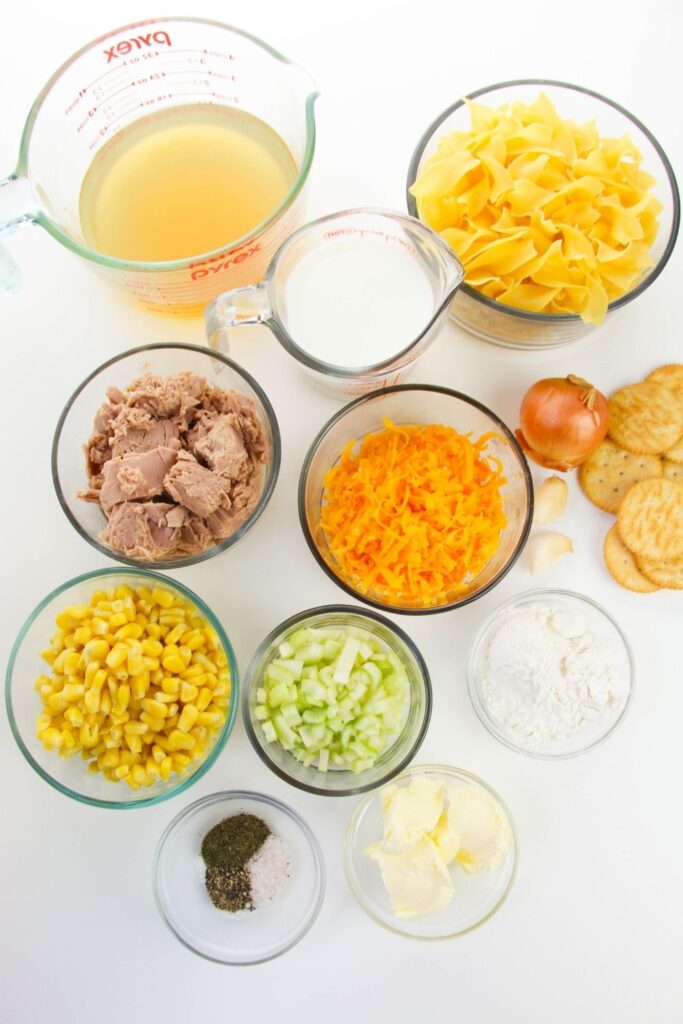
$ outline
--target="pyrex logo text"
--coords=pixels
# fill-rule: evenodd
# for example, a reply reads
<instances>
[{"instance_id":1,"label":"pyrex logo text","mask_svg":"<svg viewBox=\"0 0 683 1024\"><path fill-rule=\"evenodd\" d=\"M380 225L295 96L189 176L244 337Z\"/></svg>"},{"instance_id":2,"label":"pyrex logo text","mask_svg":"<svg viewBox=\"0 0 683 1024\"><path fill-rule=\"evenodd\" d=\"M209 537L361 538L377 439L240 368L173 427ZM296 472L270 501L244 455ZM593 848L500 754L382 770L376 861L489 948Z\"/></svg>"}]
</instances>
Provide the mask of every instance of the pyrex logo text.
<instances>
[{"instance_id":1,"label":"pyrex logo text","mask_svg":"<svg viewBox=\"0 0 683 1024\"><path fill-rule=\"evenodd\" d=\"M142 49L144 45L148 47L154 44L172 46L170 37L166 31L156 31L145 35L141 35L128 40L122 41L108 49L103 51L107 58L107 64L120 56L124 56L132 52L135 48Z\"/></svg>"}]
</instances>

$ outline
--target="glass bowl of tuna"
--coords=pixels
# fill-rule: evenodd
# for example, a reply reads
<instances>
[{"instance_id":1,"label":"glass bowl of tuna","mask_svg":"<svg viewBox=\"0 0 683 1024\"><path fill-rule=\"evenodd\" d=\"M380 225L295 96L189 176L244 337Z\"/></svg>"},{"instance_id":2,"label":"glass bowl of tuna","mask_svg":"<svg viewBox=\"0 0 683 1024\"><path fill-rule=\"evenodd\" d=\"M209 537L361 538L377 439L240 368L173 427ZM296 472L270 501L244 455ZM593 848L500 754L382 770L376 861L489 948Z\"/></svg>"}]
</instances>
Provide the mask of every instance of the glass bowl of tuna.
<instances>
[{"instance_id":1,"label":"glass bowl of tuna","mask_svg":"<svg viewBox=\"0 0 683 1024\"><path fill-rule=\"evenodd\" d=\"M373 392L346 405L325 424L311 444L302 468L299 485L299 519L308 547L325 573L351 596L382 611L416 615L450 611L479 598L498 584L514 565L526 544L533 515L533 490L528 464L513 434L496 413L469 396L447 388L421 384L393 386Z\"/></svg>"},{"instance_id":2,"label":"glass bowl of tuna","mask_svg":"<svg viewBox=\"0 0 683 1024\"><path fill-rule=\"evenodd\" d=\"M224 791L204 797L182 810L168 825L158 843L153 866L153 888L158 911L172 932L187 948L209 960L230 965L254 964L270 960L286 952L303 938L315 922L322 904L325 886L325 869L321 848L307 823L291 808L268 795L246 791Z\"/></svg>"},{"instance_id":3,"label":"glass bowl of tuna","mask_svg":"<svg viewBox=\"0 0 683 1024\"><path fill-rule=\"evenodd\" d=\"M274 490L280 463L280 434L273 407L257 382L231 359L205 348L184 344L155 344L129 350L98 367L83 381L69 399L56 427L52 451L52 474L57 497L68 519L80 534L103 554L129 565L167 569L191 565L218 554L241 539L262 514Z\"/></svg>"},{"instance_id":4,"label":"glass bowl of tuna","mask_svg":"<svg viewBox=\"0 0 683 1024\"><path fill-rule=\"evenodd\" d=\"M346 796L367 791L394 777L408 765L421 745L430 721L432 702L431 682L426 664L412 640L397 626L377 613L339 604L304 610L280 624L262 641L247 670L243 694L243 716L247 733L256 753L275 774L298 789L325 796Z\"/></svg>"},{"instance_id":5,"label":"glass bowl of tuna","mask_svg":"<svg viewBox=\"0 0 683 1024\"><path fill-rule=\"evenodd\" d=\"M423 765L412 766L386 787L365 795L355 808L346 828L344 843L344 866L349 885L360 906L375 922L400 935L419 940L443 940L463 936L489 921L505 903L515 879L518 865L518 844L514 823L508 808L490 785L469 772L449 766Z\"/></svg>"},{"instance_id":6,"label":"glass bowl of tuna","mask_svg":"<svg viewBox=\"0 0 683 1024\"><path fill-rule=\"evenodd\" d=\"M107 809L122 810L155 805L186 790L212 767L231 734L238 708L238 670L232 646L218 618L195 593L169 577L139 569L114 567L85 574L65 582L44 597L24 623L11 650L6 673L5 701L9 724L20 751L37 774L59 792L82 803Z\"/></svg>"}]
</instances>

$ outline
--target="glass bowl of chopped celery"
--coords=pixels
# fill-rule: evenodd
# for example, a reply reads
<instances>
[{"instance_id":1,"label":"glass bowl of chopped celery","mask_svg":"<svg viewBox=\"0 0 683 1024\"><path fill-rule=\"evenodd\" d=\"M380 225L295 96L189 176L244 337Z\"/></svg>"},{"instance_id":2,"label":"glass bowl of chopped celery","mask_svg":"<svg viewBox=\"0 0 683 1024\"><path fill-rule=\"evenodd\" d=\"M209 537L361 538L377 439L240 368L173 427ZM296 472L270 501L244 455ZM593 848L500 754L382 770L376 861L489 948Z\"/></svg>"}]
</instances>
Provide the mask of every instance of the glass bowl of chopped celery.
<instances>
[{"instance_id":1,"label":"glass bowl of chopped celery","mask_svg":"<svg viewBox=\"0 0 683 1024\"><path fill-rule=\"evenodd\" d=\"M583 338L648 289L667 264L676 242L680 219L680 199L674 172L663 148L644 124L620 105L582 86L544 79L523 79L492 84L460 98L435 118L418 141L408 168L406 195L408 212L434 229L451 245L465 267L465 277L450 308L453 321L473 335L491 343L522 349L553 348Z\"/></svg>"},{"instance_id":2,"label":"glass bowl of chopped celery","mask_svg":"<svg viewBox=\"0 0 683 1024\"><path fill-rule=\"evenodd\" d=\"M257 753L276 775L300 789L321 795L346 796L367 791L390 779L404 769L419 749L429 724L432 704L431 682L425 662L409 636L383 616L342 604L307 609L280 624L263 640L246 672L243 696L243 715L248 736Z\"/></svg>"},{"instance_id":3,"label":"glass bowl of chopped celery","mask_svg":"<svg viewBox=\"0 0 683 1024\"><path fill-rule=\"evenodd\" d=\"M495 413L476 400L451 389L429 385L400 385L373 392L346 405L326 423L310 446L302 468L299 486L299 519L309 548L326 574L351 596L382 611L419 615L453 610L483 596L500 582L518 559L527 541L533 515L533 488L527 460L511 431Z\"/></svg>"},{"instance_id":4,"label":"glass bowl of chopped celery","mask_svg":"<svg viewBox=\"0 0 683 1024\"><path fill-rule=\"evenodd\" d=\"M64 795L93 806L117 810L151 806L185 791L212 767L232 732L238 707L238 669L232 646L218 618L196 594L175 580L144 570L112 568L91 572L64 582L39 602L20 630L7 662L5 696L9 724L20 751L39 776Z\"/></svg>"},{"instance_id":5,"label":"glass bowl of chopped celery","mask_svg":"<svg viewBox=\"0 0 683 1024\"><path fill-rule=\"evenodd\" d=\"M512 889L518 868L519 850L515 825L508 807L489 784L465 770L444 765L413 765L388 785L361 798L347 823L344 840L344 867L349 887L362 909L379 925L402 936L423 941L447 940L466 935L490 920L501 908Z\"/></svg>"}]
</instances>

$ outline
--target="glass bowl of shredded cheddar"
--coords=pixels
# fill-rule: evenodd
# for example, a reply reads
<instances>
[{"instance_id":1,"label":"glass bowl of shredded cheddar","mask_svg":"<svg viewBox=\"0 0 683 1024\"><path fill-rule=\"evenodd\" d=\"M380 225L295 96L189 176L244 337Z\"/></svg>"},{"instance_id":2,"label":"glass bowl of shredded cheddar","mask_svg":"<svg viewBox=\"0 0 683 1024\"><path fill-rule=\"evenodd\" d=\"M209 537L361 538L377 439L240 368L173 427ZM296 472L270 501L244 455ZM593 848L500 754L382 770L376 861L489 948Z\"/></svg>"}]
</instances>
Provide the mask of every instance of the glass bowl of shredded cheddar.
<instances>
[{"instance_id":1,"label":"glass bowl of shredded cheddar","mask_svg":"<svg viewBox=\"0 0 683 1024\"><path fill-rule=\"evenodd\" d=\"M13 735L27 761L43 779L62 793L89 805L117 809L153 805L185 790L204 775L221 752L233 728L237 707L238 674L233 649L218 619L196 595L181 584L149 571L117 568L92 572L63 583L43 599L23 625L10 655L6 677L6 706Z\"/></svg>"},{"instance_id":2,"label":"glass bowl of shredded cheddar","mask_svg":"<svg viewBox=\"0 0 683 1024\"><path fill-rule=\"evenodd\" d=\"M449 610L473 601L494 587L512 567L526 544L533 513L533 491L528 466L516 440L503 421L479 402L449 389L427 385L403 385L376 391L347 405L326 424L311 445L302 468L299 487L299 515L305 539L321 567L342 588L356 598L381 610L418 614Z\"/></svg>"},{"instance_id":3,"label":"glass bowl of shredded cheddar","mask_svg":"<svg viewBox=\"0 0 683 1024\"><path fill-rule=\"evenodd\" d=\"M464 266L466 276L451 307L451 316L462 327L486 341L519 348L555 347L582 337L648 288L666 265L676 241L680 217L680 199L674 173L663 149L645 126L623 108L596 93L570 84L532 79L496 84L469 94L440 114L421 137L410 163L407 184L407 209L447 240Z\"/></svg>"}]
</instances>

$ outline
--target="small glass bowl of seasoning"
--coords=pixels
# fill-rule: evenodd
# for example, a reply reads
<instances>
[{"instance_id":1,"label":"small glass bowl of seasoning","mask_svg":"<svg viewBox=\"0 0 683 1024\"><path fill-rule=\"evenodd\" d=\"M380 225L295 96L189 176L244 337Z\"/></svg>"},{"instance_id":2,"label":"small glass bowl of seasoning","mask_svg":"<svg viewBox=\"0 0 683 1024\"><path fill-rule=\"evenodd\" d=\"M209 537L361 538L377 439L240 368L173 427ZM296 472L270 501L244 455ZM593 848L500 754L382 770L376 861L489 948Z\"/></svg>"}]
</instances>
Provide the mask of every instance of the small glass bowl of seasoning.
<instances>
[{"instance_id":1,"label":"small glass bowl of seasoning","mask_svg":"<svg viewBox=\"0 0 683 1024\"><path fill-rule=\"evenodd\" d=\"M319 844L307 824L289 806L263 794L246 791L230 791L209 795L188 806L169 823L157 846L153 868L154 896L161 916L178 939L190 949L209 960L234 965L261 963L279 956L299 942L314 923L321 907L325 888L325 867Z\"/></svg>"}]
</instances>

